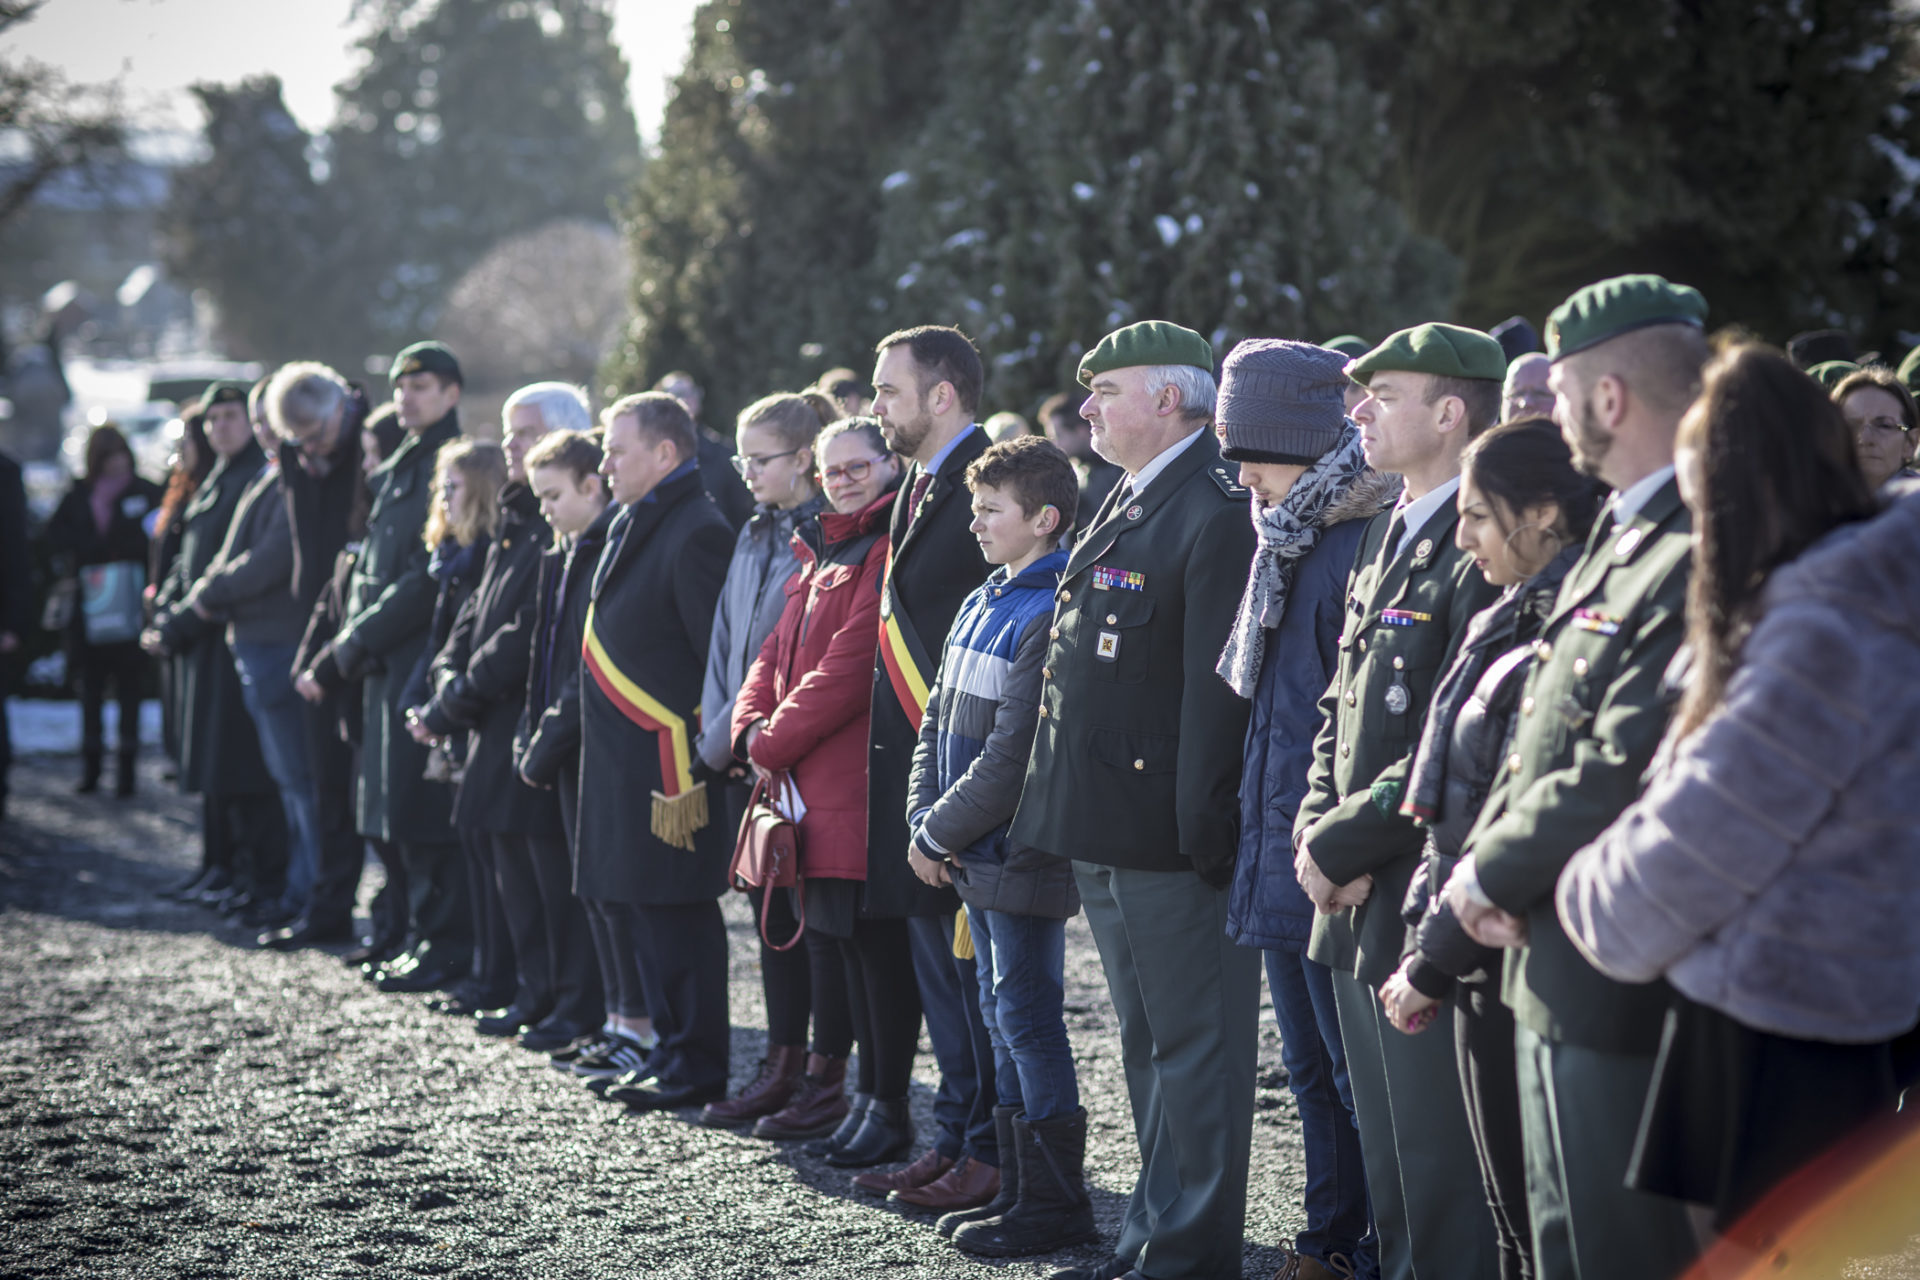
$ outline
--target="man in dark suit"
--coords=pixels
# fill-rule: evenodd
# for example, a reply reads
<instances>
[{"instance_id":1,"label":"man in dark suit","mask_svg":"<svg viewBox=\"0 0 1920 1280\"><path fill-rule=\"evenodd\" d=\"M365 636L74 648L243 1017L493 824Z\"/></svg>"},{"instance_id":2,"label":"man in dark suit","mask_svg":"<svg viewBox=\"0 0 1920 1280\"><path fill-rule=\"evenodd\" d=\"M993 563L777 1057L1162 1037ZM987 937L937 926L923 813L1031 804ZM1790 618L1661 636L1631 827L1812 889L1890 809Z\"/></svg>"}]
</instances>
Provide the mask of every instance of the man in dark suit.
<instances>
[{"instance_id":1,"label":"man in dark suit","mask_svg":"<svg viewBox=\"0 0 1920 1280\"><path fill-rule=\"evenodd\" d=\"M1032 758L1010 836L1019 843L1071 859L1120 1023L1125 1072L1142 1165L1111 1260L1056 1273L1056 1280L1240 1276L1254 1094L1259 982L1259 952L1234 945L1224 930L1238 837L1237 800L1249 707L1214 672L1242 595L1255 545L1248 500L1208 429L1216 392L1211 347L1199 333L1153 320L1110 333L1080 363L1094 448L1125 473L1077 544L1061 577ZM1050 1160L1078 1171L1085 1144L1084 1127L1050 1134Z\"/></svg>"},{"instance_id":2,"label":"man in dark suit","mask_svg":"<svg viewBox=\"0 0 1920 1280\"><path fill-rule=\"evenodd\" d=\"M1399 790L1437 681L1467 623L1497 595L1454 540L1460 456L1470 438L1497 420L1505 357L1489 334L1452 325L1426 324L1399 332L1346 367L1369 394L1352 411L1369 465L1405 479L1400 502L1370 523L1355 560L1335 679L1320 707L1325 721L1316 739L1308 789L1295 818L1295 845L1302 886L1318 907L1308 955L1333 970L1333 989L1377 1230L1382 1277L1500 1275L1497 1245L1466 1118L1456 1065L1451 1007L1441 1007L1431 1028L1412 1037L1390 1027L1376 993L1400 963L1405 931L1399 908L1424 846L1423 830L1399 813Z\"/></svg>"},{"instance_id":3,"label":"man in dark suit","mask_svg":"<svg viewBox=\"0 0 1920 1280\"><path fill-rule=\"evenodd\" d=\"M938 1132L928 1153L904 1170L855 1180L865 1190L881 1194L928 1185L967 1155L989 1167L996 1165L991 1044L980 1016L972 960L955 960L951 947L959 896L949 887L930 888L909 870L905 809L909 776L927 698L947 633L962 602L985 578L989 568L971 532L971 497L964 480L966 469L992 442L974 421L985 372L972 342L956 328L923 326L890 334L876 346L874 410L891 450L909 462L889 528L891 550L870 720L868 858L864 910L873 915L907 916L923 1013L943 1082L933 1110Z\"/></svg>"},{"instance_id":4,"label":"man in dark suit","mask_svg":"<svg viewBox=\"0 0 1920 1280\"><path fill-rule=\"evenodd\" d=\"M584 640L578 708L581 736L575 893L623 906L620 945L634 947L658 1046L643 1070L607 1089L605 1097L641 1111L703 1105L726 1095L729 1041L726 932L718 900L726 890L731 834L710 812L706 785L692 777L708 641L735 539L701 485L693 422L679 401L662 393L646 393L619 399L604 411L606 475L612 500L620 505L595 571Z\"/></svg>"}]
</instances>

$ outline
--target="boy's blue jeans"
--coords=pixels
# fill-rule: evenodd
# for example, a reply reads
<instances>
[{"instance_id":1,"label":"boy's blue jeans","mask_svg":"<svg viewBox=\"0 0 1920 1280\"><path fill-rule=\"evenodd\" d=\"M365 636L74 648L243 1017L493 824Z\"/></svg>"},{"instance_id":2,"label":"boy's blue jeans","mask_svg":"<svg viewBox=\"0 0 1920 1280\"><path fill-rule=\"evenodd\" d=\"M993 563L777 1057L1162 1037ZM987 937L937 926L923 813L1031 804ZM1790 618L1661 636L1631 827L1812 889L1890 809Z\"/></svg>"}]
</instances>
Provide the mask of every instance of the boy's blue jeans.
<instances>
[{"instance_id":1,"label":"boy's blue jeans","mask_svg":"<svg viewBox=\"0 0 1920 1280\"><path fill-rule=\"evenodd\" d=\"M978 909L970 905L966 908L976 953L981 1012L994 1048L996 1088L1000 1105L1022 1108L1028 1121L1041 1121L1078 1110L1079 1100L1071 1049L1064 1023L1064 921Z\"/></svg>"}]
</instances>

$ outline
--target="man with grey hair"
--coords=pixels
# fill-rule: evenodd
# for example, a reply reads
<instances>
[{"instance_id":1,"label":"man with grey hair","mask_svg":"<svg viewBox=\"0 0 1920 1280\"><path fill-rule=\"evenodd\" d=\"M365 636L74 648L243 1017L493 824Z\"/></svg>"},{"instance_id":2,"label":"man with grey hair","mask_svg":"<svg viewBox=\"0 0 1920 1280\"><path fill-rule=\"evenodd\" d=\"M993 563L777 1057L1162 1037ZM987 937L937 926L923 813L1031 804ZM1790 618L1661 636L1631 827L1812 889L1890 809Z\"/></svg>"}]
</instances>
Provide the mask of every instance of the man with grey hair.
<instances>
[{"instance_id":1,"label":"man with grey hair","mask_svg":"<svg viewBox=\"0 0 1920 1280\"><path fill-rule=\"evenodd\" d=\"M344 549L365 535L366 483L361 464L361 426L370 408L363 394L333 369L317 362L296 362L281 367L268 380L261 404L278 445L280 483L287 507L293 552L291 588L300 616L310 619ZM315 792L315 878L304 915L285 926L260 935L260 945L287 950L348 940L366 846L354 827L355 770L352 749L341 738L339 697L358 698L356 690L326 691L311 678L301 657L310 646L304 640L296 654L295 689L303 700L309 772Z\"/></svg>"},{"instance_id":2,"label":"man with grey hair","mask_svg":"<svg viewBox=\"0 0 1920 1280\"><path fill-rule=\"evenodd\" d=\"M1151 320L1110 333L1079 364L1094 449L1124 470L1062 571L1026 788L1009 834L1014 843L1070 859L1120 1023L1125 1073L1142 1163L1113 1254L1105 1263L1057 1272L1056 1280L1240 1275L1254 1096L1260 957L1226 935L1228 901L1238 842L1237 808L1249 707L1214 670L1234 622L1255 546L1247 493L1221 458L1210 425L1216 393L1211 346L1198 332ZM1047 1134L1048 1166L1078 1169L1085 1143L1085 1113Z\"/></svg>"},{"instance_id":3,"label":"man with grey hair","mask_svg":"<svg viewBox=\"0 0 1920 1280\"><path fill-rule=\"evenodd\" d=\"M518 1036L528 1049L552 1052L599 1026L603 1013L599 973L582 904L572 893L573 869L555 793L530 787L515 769L514 741L524 703L534 646L539 566L553 536L527 480L525 459L532 446L555 430L585 430L592 424L584 392L564 383L544 382L523 387L508 397L502 411L508 482L499 495L499 513L478 585L432 665L434 696L409 719L415 739L428 742L465 729L469 735L465 772L452 815L469 859L469 906L474 924L475 957L466 989L455 988L455 1005L502 988L515 993L503 1009L481 1012L477 1028L487 1035Z\"/></svg>"}]
</instances>

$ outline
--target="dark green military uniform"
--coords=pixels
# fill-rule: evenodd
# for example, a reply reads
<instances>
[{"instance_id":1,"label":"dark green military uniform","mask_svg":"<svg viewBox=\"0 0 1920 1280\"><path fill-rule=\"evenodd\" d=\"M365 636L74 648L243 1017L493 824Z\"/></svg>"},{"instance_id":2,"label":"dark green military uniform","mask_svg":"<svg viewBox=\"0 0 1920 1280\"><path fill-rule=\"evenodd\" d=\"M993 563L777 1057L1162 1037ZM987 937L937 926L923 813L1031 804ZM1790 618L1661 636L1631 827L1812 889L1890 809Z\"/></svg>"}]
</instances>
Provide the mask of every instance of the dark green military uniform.
<instances>
[{"instance_id":1,"label":"dark green military uniform","mask_svg":"<svg viewBox=\"0 0 1920 1280\"><path fill-rule=\"evenodd\" d=\"M1672 701L1663 693L1664 677L1683 637L1692 525L1669 469L1635 511L1605 510L1541 632L1517 719L1505 776L1495 786L1466 846L1481 892L1497 906L1527 921L1529 944L1507 954L1502 993L1517 1019L1516 1045L1536 1275L1545 1280L1676 1276L1697 1251L1679 1202L1627 1190L1625 1181L1668 998L1664 982L1631 987L1604 978L1581 957L1559 927L1552 896L1566 861L1614 821L1636 796L1667 725ZM1703 327L1706 305L1696 291L1643 274L1606 280L1576 292L1548 320L1550 354L1556 362L1655 325ZM1588 377L1616 372L1604 354L1595 353Z\"/></svg>"},{"instance_id":2,"label":"dark green military uniform","mask_svg":"<svg viewBox=\"0 0 1920 1280\"><path fill-rule=\"evenodd\" d=\"M1391 1280L1423 1275L1496 1276L1499 1252L1480 1180L1456 1065L1451 1005L1441 1005L1431 1026L1417 1036L1402 1035L1387 1021L1376 992L1399 965L1406 931L1399 909L1423 848L1426 833L1399 812L1402 786L1436 685L1469 621L1498 595L1454 542L1458 501L1450 484L1443 501L1403 540L1404 507L1373 517L1357 553L1334 679L1322 704L1324 719L1294 830L1326 878L1341 886L1371 874L1372 894L1362 906L1316 916L1307 955L1330 968L1380 1249L1381 1275ZM1497 384L1506 364L1497 342L1485 333L1449 325L1427 324L1398 332L1348 366L1349 376L1366 383L1377 372L1402 371Z\"/></svg>"},{"instance_id":3,"label":"dark green military uniform","mask_svg":"<svg viewBox=\"0 0 1920 1280\"><path fill-rule=\"evenodd\" d=\"M1257 1057L1259 954L1225 935L1227 903L1238 839L1238 793L1249 708L1214 671L1245 587L1255 545L1248 498L1207 430L1149 462L1162 467L1142 484L1124 478L1078 542L1063 572L1043 675L1039 725L1012 839L1073 860L1085 912L1098 947L1121 1030L1125 1073L1141 1165L1114 1250L1146 1276L1240 1276ZM1198 333L1148 321L1108 336L1081 364L1083 383L1110 369L1177 364L1212 370L1211 349Z\"/></svg>"}]
</instances>

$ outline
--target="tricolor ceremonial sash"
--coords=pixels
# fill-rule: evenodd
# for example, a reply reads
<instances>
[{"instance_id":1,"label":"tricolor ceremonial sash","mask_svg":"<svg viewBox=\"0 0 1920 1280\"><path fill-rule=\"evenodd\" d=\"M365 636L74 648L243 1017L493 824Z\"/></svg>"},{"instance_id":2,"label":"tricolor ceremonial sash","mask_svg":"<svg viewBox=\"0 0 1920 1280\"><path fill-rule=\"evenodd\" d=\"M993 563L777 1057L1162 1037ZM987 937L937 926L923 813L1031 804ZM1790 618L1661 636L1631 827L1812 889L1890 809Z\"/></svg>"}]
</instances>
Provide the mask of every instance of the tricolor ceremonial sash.
<instances>
[{"instance_id":1,"label":"tricolor ceremonial sash","mask_svg":"<svg viewBox=\"0 0 1920 1280\"><path fill-rule=\"evenodd\" d=\"M581 658L600 690L627 719L657 736L662 788L653 792L652 833L667 843L689 851L694 848L694 834L705 827L709 821L704 782L695 782L691 775L691 738L699 729L699 712L696 708L692 725L642 688L613 662L596 631L594 606L589 606Z\"/></svg>"},{"instance_id":2,"label":"tricolor ceremonial sash","mask_svg":"<svg viewBox=\"0 0 1920 1280\"><path fill-rule=\"evenodd\" d=\"M933 675L937 668L930 662L915 630L900 608L891 580L892 562L890 557L882 594L879 645L882 662L903 712L917 732L924 717Z\"/></svg>"}]
</instances>

